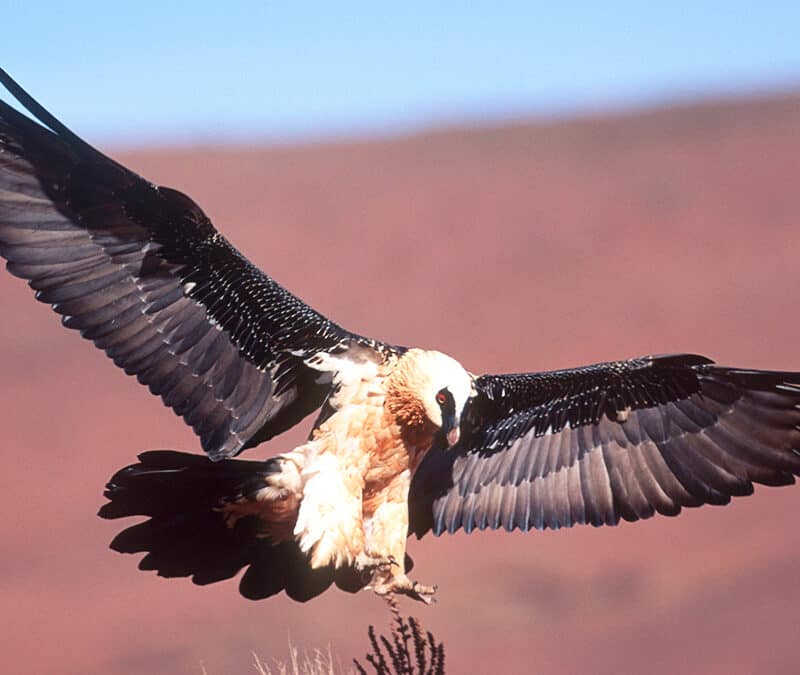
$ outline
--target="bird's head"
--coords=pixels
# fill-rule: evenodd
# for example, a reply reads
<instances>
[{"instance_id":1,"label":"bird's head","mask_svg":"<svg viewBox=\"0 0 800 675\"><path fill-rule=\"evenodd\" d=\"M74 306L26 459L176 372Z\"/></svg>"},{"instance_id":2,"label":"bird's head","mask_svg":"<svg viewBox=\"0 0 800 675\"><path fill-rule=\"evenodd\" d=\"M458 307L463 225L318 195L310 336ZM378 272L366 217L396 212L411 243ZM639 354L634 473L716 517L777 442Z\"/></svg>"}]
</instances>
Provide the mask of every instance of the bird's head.
<instances>
[{"instance_id":1,"label":"bird's head","mask_svg":"<svg viewBox=\"0 0 800 675\"><path fill-rule=\"evenodd\" d=\"M468 401L475 393L473 377L454 359L438 351L410 349L400 360L390 379L387 403L402 423L410 425L432 424L435 428L442 431L450 448L459 441L461 417Z\"/></svg>"}]
</instances>

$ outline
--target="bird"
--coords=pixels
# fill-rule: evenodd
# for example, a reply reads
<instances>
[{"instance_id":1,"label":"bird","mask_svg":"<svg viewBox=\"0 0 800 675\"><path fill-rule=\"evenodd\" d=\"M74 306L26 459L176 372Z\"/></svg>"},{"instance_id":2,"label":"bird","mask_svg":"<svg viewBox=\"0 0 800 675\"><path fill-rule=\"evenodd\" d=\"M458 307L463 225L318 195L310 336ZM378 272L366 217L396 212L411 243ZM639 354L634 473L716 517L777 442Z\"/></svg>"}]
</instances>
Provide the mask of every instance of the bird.
<instances>
[{"instance_id":1,"label":"bird","mask_svg":"<svg viewBox=\"0 0 800 675\"><path fill-rule=\"evenodd\" d=\"M10 273L21 278L75 330L156 395L195 431L203 453L149 450L109 478L99 516L109 519L144 517L115 536L110 548L123 553L143 554L138 567L166 577L189 577L200 586L240 576L239 591L245 598L260 599L283 593L303 603L334 586L349 592L370 590L380 596L404 595L427 604L436 598L436 587L410 579L413 563L406 549L410 537L479 530L555 530L581 524L601 526L679 514L684 507L728 504L732 497L752 494L755 483L771 486L790 485L800 473L800 373L728 367L694 354L655 355L546 372L475 375L450 356L432 349L400 346L352 333L319 313L256 267L226 240L192 198L174 189L153 184L95 149L55 118L2 69L0 81L27 114L0 100L0 252ZM305 443L263 460L236 459L243 452L283 433L312 414L317 414Z\"/></svg>"}]
</instances>

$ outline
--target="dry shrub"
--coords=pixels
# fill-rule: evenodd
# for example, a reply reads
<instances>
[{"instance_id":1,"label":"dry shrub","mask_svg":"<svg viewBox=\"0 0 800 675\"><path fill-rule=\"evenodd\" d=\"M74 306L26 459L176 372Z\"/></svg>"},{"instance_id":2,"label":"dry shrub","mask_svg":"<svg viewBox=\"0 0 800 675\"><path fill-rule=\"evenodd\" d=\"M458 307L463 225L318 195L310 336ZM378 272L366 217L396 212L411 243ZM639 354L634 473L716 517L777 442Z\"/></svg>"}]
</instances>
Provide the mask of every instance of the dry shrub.
<instances>
[{"instance_id":1,"label":"dry shrub","mask_svg":"<svg viewBox=\"0 0 800 675\"><path fill-rule=\"evenodd\" d=\"M418 619L411 617L405 618L400 614L394 599L389 601L393 617L388 635L377 635L374 626L369 625L368 634L371 650L364 658L376 675L445 675L445 656L443 643L437 642L432 633L423 629ZM343 675L354 671L345 671L341 664L335 663L330 649L302 653L289 641L289 661L273 659L271 663L262 660L254 653L254 665L258 675ZM353 659L357 675L371 675L358 660Z\"/></svg>"},{"instance_id":2,"label":"dry shrub","mask_svg":"<svg viewBox=\"0 0 800 675\"><path fill-rule=\"evenodd\" d=\"M445 675L445 656L443 643L437 643L431 631L424 631L419 621L413 617L402 617L393 598L390 602L393 618L389 636L376 636L374 627L370 625L368 631L372 651L366 654L366 660L374 669L376 675ZM359 675L368 675L367 671L358 660L354 659L354 663Z\"/></svg>"}]
</instances>

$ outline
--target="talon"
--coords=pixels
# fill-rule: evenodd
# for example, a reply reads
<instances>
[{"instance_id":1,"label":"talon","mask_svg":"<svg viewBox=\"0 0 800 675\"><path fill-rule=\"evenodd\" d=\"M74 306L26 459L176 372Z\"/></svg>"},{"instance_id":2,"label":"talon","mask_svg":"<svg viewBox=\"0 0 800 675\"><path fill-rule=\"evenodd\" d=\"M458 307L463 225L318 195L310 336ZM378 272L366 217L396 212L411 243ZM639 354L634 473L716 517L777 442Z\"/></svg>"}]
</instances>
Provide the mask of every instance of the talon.
<instances>
[{"instance_id":1,"label":"talon","mask_svg":"<svg viewBox=\"0 0 800 675\"><path fill-rule=\"evenodd\" d=\"M436 585L430 586L423 585L418 582L414 582L412 588L415 593L427 595L432 595L436 593L438 587Z\"/></svg>"},{"instance_id":2,"label":"talon","mask_svg":"<svg viewBox=\"0 0 800 675\"><path fill-rule=\"evenodd\" d=\"M411 590L413 592L415 599L419 600L429 605L437 601L434 596L438 588L436 585L430 586L423 585L417 582L414 582Z\"/></svg>"},{"instance_id":3,"label":"talon","mask_svg":"<svg viewBox=\"0 0 800 675\"><path fill-rule=\"evenodd\" d=\"M370 583L379 571L389 571L392 566L399 566L399 564L394 556L373 557L363 553L356 557L354 564L354 568L359 574L361 581L366 584Z\"/></svg>"},{"instance_id":4,"label":"talon","mask_svg":"<svg viewBox=\"0 0 800 675\"><path fill-rule=\"evenodd\" d=\"M413 582L404 575L393 578L385 583L379 584L375 584L372 588L373 592L381 597L388 596L395 594L403 594L413 599L421 601L429 605L436 601L434 597L437 590L437 586L427 586L415 581Z\"/></svg>"}]
</instances>

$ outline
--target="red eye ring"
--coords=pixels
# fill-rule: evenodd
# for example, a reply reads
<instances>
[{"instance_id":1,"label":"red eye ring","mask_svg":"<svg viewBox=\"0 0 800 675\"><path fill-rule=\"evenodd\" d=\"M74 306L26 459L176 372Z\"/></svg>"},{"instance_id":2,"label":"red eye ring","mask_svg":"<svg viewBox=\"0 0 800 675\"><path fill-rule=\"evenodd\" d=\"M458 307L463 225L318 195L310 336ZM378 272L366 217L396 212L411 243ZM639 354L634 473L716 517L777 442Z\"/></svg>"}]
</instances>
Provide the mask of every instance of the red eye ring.
<instances>
[{"instance_id":1,"label":"red eye ring","mask_svg":"<svg viewBox=\"0 0 800 675\"><path fill-rule=\"evenodd\" d=\"M442 392L438 392L440 393L437 393L435 398L438 403L443 405L446 401L447 400L446 395Z\"/></svg>"}]
</instances>

